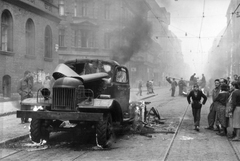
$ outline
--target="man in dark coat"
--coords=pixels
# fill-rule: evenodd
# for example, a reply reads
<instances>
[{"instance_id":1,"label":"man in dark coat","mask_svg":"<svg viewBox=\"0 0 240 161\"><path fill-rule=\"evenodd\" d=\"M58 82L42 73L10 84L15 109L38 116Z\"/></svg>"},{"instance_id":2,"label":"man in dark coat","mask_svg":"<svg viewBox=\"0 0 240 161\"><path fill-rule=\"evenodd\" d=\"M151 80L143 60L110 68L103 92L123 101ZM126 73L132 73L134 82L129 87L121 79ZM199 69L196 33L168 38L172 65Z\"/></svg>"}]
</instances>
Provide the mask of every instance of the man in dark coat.
<instances>
[{"instance_id":1,"label":"man in dark coat","mask_svg":"<svg viewBox=\"0 0 240 161\"><path fill-rule=\"evenodd\" d=\"M196 76L195 78L196 73L194 73L190 78L189 86L190 84L190 86L194 85L194 84L196 80Z\"/></svg>"},{"instance_id":2,"label":"man in dark coat","mask_svg":"<svg viewBox=\"0 0 240 161\"><path fill-rule=\"evenodd\" d=\"M183 95L183 89L186 85L186 84L183 79L182 77L180 81L179 79L178 85L179 89L179 94L180 96Z\"/></svg>"},{"instance_id":3,"label":"man in dark coat","mask_svg":"<svg viewBox=\"0 0 240 161\"><path fill-rule=\"evenodd\" d=\"M192 108L192 112L194 119L194 123L195 129L193 130L199 131L200 122L201 110L202 105L204 105L206 103L207 99L207 97L203 94L201 90L199 90L199 87L196 83L193 87L193 89L189 94L187 97L187 100L190 105L191 103ZM202 104L201 102L201 98L203 98Z\"/></svg>"}]
</instances>

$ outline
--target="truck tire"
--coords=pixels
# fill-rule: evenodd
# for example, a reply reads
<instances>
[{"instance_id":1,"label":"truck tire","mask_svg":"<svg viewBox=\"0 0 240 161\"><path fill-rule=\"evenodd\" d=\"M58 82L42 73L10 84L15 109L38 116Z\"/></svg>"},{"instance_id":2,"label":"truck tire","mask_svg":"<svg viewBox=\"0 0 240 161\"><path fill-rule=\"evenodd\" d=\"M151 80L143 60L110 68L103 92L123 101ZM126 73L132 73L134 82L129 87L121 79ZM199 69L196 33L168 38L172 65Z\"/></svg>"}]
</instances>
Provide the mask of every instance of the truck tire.
<instances>
[{"instance_id":1,"label":"truck tire","mask_svg":"<svg viewBox=\"0 0 240 161\"><path fill-rule=\"evenodd\" d=\"M43 124L44 120L38 119L32 119L30 127L30 139L34 142L39 143L43 140L44 140L48 141L49 139L49 130L48 132L44 123Z\"/></svg>"},{"instance_id":2,"label":"truck tire","mask_svg":"<svg viewBox=\"0 0 240 161\"><path fill-rule=\"evenodd\" d=\"M109 141L113 135L113 128L112 121L112 117L110 113L108 113L103 115L103 120L102 120L97 123L96 130L97 144L104 148L108 147L109 145Z\"/></svg>"}]
</instances>

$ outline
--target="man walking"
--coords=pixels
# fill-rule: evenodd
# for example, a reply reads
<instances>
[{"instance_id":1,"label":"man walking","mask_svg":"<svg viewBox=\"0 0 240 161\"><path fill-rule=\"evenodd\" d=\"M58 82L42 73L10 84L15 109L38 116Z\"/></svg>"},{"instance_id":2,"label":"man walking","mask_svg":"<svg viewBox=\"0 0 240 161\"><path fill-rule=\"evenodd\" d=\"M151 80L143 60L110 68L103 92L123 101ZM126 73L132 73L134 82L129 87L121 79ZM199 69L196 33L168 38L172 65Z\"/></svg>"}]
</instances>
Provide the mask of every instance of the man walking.
<instances>
[{"instance_id":1,"label":"man walking","mask_svg":"<svg viewBox=\"0 0 240 161\"><path fill-rule=\"evenodd\" d=\"M214 125L216 118L216 109L217 107L216 103L216 99L220 91L220 81L221 80L217 79L213 82L215 82L215 87L212 92L212 101L213 101L211 105L210 106L210 111L208 115L208 124L209 126L205 129L214 130ZM218 126L217 127L218 129Z\"/></svg>"},{"instance_id":2,"label":"man walking","mask_svg":"<svg viewBox=\"0 0 240 161\"><path fill-rule=\"evenodd\" d=\"M24 76L19 82L18 85L17 89L19 94L20 94L21 98L21 101L25 100L24 99L33 97L32 90L33 86L33 82L31 78L32 77L30 71L25 71ZM21 110L30 110L30 107L32 106L26 105L21 105ZM21 123L23 124L28 122L28 118L21 118Z\"/></svg>"},{"instance_id":3,"label":"man walking","mask_svg":"<svg viewBox=\"0 0 240 161\"><path fill-rule=\"evenodd\" d=\"M193 89L189 94L187 97L187 100L190 105L191 103L192 108L192 112L194 119L194 126L195 126L194 130L199 131L200 122L201 110L202 105L204 105L206 103L207 99L207 97L203 94L201 90L199 90L199 87L196 83L193 87ZM203 98L202 104L201 102L201 98ZM192 98L192 102L191 100Z\"/></svg>"},{"instance_id":4,"label":"man walking","mask_svg":"<svg viewBox=\"0 0 240 161\"><path fill-rule=\"evenodd\" d=\"M167 76L166 79L171 85L171 89L169 89L173 92L171 92L171 96L174 97L175 93L176 85L177 87L177 81L176 83L175 78L172 78L172 81L170 77L168 78Z\"/></svg>"}]
</instances>

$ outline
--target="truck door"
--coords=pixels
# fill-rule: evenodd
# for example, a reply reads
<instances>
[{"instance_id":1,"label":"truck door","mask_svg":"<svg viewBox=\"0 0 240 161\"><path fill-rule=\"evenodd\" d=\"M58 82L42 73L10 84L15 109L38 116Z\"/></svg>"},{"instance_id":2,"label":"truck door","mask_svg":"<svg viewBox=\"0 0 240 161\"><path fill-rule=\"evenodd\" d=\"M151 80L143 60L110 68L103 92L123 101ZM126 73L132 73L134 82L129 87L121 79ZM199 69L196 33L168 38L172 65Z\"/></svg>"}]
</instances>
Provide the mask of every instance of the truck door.
<instances>
[{"instance_id":1,"label":"truck door","mask_svg":"<svg viewBox=\"0 0 240 161\"><path fill-rule=\"evenodd\" d=\"M123 113L123 114L128 113L129 113L129 104L130 92L129 77L127 68L122 66L118 66L117 68L116 66L115 72L113 84L113 97L120 103Z\"/></svg>"}]
</instances>

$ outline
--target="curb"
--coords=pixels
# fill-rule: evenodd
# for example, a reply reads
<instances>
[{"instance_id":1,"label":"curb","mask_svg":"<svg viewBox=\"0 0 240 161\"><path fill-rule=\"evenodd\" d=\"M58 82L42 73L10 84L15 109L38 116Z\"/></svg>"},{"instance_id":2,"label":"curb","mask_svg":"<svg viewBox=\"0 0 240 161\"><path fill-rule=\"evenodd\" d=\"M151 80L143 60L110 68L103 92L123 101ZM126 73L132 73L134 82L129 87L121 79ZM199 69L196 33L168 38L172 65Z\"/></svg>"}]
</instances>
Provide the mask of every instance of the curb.
<instances>
[{"instance_id":1,"label":"curb","mask_svg":"<svg viewBox=\"0 0 240 161\"><path fill-rule=\"evenodd\" d=\"M155 96L158 94L153 94L155 95L151 95L147 97L142 98L139 100L144 100Z\"/></svg>"},{"instance_id":2,"label":"curb","mask_svg":"<svg viewBox=\"0 0 240 161\"><path fill-rule=\"evenodd\" d=\"M6 144L11 144L9 143L17 142L17 141L25 139L29 137L29 134L24 134L26 135L23 135L13 138L3 141L0 142L0 147L5 147Z\"/></svg>"},{"instance_id":3,"label":"curb","mask_svg":"<svg viewBox=\"0 0 240 161\"><path fill-rule=\"evenodd\" d=\"M15 114L16 114L16 111L10 111L12 112L1 113L0 116L1 117L10 115Z\"/></svg>"}]
</instances>

